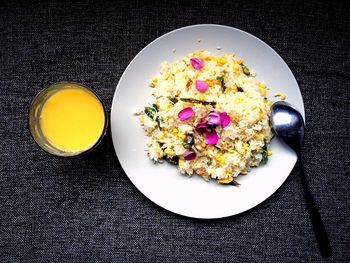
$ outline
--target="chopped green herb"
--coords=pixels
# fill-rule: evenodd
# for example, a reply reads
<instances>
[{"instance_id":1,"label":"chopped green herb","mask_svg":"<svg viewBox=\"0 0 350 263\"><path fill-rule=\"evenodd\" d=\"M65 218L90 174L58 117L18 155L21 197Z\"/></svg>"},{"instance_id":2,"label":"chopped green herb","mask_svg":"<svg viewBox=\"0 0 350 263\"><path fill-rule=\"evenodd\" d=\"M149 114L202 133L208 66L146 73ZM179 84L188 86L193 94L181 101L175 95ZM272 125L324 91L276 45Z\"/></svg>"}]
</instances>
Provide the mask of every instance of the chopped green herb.
<instances>
[{"instance_id":1,"label":"chopped green herb","mask_svg":"<svg viewBox=\"0 0 350 263\"><path fill-rule=\"evenodd\" d=\"M265 140L265 143L263 147L262 148L262 153L261 151L262 155L262 161L260 161L264 164L266 164L268 160L268 153L267 144Z\"/></svg>"},{"instance_id":2,"label":"chopped green herb","mask_svg":"<svg viewBox=\"0 0 350 263\"><path fill-rule=\"evenodd\" d=\"M250 76L250 71L247 66L242 63L241 66L244 74L248 76Z\"/></svg>"},{"instance_id":3,"label":"chopped green herb","mask_svg":"<svg viewBox=\"0 0 350 263\"><path fill-rule=\"evenodd\" d=\"M164 120L163 117L159 116L157 116L156 119L157 124L159 128L161 128L160 125Z\"/></svg>"},{"instance_id":4,"label":"chopped green herb","mask_svg":"<svg viewBox=\"0 0 350 263\"><path fill-rule=\"evenodd\" d=\"M179 157L178 156L170 157L167 156L163 157L163 159L164 160L171 164L178 165L179 159Z\"/></svg>"},{"instance_id":5,"label":"chopped green herb","mask_svg":"<svg viewBox=\"0 0 350 263\"><path fill-rule=\"evenodd\" d=\"M240 92L244 92L243 88L239 86L237 86L237 91Z\"/></svg>"},{"instance_id":6,"label":"chopped green herb","mask_svg":"<svg viewBox=\"0 0 350 263\"><path fill-rule=\"evenodd\" d=\"M158 112L158 106L156 104L152 104L153 108Z\"/></svg>"},{"instance_id":7,"label":"chopped green herb","mask_svg":"<svg viewBox=\"0 0 350 263\"><path fill-rule=\"evenodd\" d=\"M234 186L239 186L240 184L236 181L234 179L229 183Z\"/></svg>"},{"instance_id":8,"label":"chopped green herb","mask_svg":"<svg viewBox=\"0 0 350 263\"><path fill-rule=\"evenodd\" d=\"M146 106L144 110L145 113L149 118L154 119L154 118L157 113L157 109L153 107Z\"/></svg>"},{"instance_id":9,"label":"chopped green herb","mask_svg":"<svg viewBox=\"0 0 350 263\"><path fill-rule=\"evenodd\" d=\"M188 134L184 140L183 144L184 148L188 149L192 148L192 147L194 144L194 139L193 134Z\"/></svg>"},{"instance_id":10,"label":"chopped green herb","mask_svg":"<svg viewBox=\"0 0 350 263\"><path fill-rule=\"evenodd\" d=\"M151 119L156 121L159 128L160 128L160 124L165 120L160 116L157 116L158 108L159 107L155 104L152 104L152 106L146 106L144 110L145 114Z\"/></svg>"},{"instance_id":11,"label":"chopped green herb","mask_svg":"<svg viewBox=\"0 0 350 263\"><path fill-rule=\"evenodd\" d=\"M206 105L216 105L216 102L210 102L196 99L188 98L180 98L181 101L195 103Z\"/></svg>"},{"instance_id":12,"label":"chopped green herb","mask_svg":"<svg viewBox=\"0 0 350 263\"><path fill-rule=\"evenodd\" d=\"M211 159L209 158L208 157L207 165L209 165L209 167L212 163Z\"/></svg>"},{"instance_id":13,"label":"chopped green herb","mask_svg":"<svg viewBox=\"0 0 350 263\"><path fill-rule=\"evenodd\" d=\"M219 75L216 79L219 81L220 81L222 93L224 93L226 89L226 87L224 81L224 77L222 74L220 77Z\"/></svg>"},{"instance_id":14,"label":"chopped green herb","mask_svg":"<svg viewBox=\"0 0 350 263\"><path fill-rule=\"evenodd\" d=\"M170 101L174 102L172 103L175 104L178 102L178 99L174 97L169 99L171 100Z\"/></svg>"},{"instance_id":15,"label":"chopped green herb","mask_svg":"<svg viewBox=\"0 0 350 263\"><path fill-rule=\"evenodd\" d=\"M219 146L215 145L213 146L220 151L222 151L222 150Z\"/></svg>"}]
</instances>

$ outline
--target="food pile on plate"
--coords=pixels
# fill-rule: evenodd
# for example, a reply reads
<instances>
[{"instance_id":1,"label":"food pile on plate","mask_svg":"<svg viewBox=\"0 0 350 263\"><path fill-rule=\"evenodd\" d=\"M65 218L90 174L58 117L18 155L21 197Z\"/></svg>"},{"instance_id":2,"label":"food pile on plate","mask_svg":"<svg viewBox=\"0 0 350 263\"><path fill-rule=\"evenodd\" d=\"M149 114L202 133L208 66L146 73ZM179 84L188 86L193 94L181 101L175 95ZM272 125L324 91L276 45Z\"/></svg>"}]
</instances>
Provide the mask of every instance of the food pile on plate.
<instances>
[{"instance_id":1,"label":"food pile on plate","mask_svg":"<svg viewBox=\"0 0 350 263\"><path fill-rule=\"evenodd\" d=\"M268 148L272 135L269 119L271 101L266 96L267 87L265 83L256 79L254 73L245 65L243 60L232 54L217 56L205 50L199 50L170 64L164 61L161 65L160 73L151 80L150 86L153 90L153 101L138 113L139 119L147 134L147 151L149 158L157 162L167 161L178 166L181 173L191 175L195 172L206 180L215 179L218 183L237 185L235 178L241 174L246 174L254 167L266 163L271 152Z\"/></svg>"}]
</instances>

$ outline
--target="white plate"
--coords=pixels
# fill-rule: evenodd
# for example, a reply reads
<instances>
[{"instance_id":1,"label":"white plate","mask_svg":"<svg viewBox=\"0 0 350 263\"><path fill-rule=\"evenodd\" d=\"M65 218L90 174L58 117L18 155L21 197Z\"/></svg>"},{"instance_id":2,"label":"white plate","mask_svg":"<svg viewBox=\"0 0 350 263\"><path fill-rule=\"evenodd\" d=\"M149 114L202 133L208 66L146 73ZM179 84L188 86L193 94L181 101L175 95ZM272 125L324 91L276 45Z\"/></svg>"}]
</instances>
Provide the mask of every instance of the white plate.
<instances>
[{"instance_id":1,"label":"white plate","mask_svg":"<svg viewBox=\"0 0 350 263\"><path fill-rule=\"evenodd\" d=\"M150 79L159 72L161 62L165 60L172 62L188 53L201 49L208 50L218 55L228 52L232 54L235 50L238 56L243 58L248 67L255 70L258 79L264 80L271 88L267 96L272 97L274 92L281 91L288 94L287 101L296 106L304 118L304 109L302 97L297 83L291 71L279 55L265 43L252 35L243 31L230 27L218 25L195 25L178 29L164 35L154 41L144 48L131 62L126 69L119 82L114 95L111 113L111 125L112 137L116 153L123 169L135 186L147 197L155 203L168 210L181 215L197 218L220 218L234 215L252 208L262 202L275 192L287 178L296 162L296 155L286 146L276 139L272 142L271 147L273 154L267 164L254 169L247 176L241 176L236 180L242 185L238 187L218 185L214 180L208 183L198 176L188 177L179 173L176 167L166 163L154 165L148 158L144 150L146 143L145 133L141 127L137 118L133 114L151 101L151 90L148 86Z\"/></svg>"}]
</instances>

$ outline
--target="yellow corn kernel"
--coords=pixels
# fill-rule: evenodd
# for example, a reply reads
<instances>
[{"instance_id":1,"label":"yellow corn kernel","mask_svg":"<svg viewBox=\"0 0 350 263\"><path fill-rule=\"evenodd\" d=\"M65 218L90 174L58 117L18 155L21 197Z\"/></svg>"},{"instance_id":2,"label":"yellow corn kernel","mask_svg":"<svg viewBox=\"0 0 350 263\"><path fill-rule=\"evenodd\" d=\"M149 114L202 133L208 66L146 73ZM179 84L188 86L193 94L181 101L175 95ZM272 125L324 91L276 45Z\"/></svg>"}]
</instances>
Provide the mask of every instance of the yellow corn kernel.
<instances>
[{"instance_id":1,"label":"yellow corn kernel","mask_svg":"<svg viewBox=\"0 0 350 263\"><path fill-rule=\"evenodd\" d=\"M232 87L232 91L235 93L239 92L238 91L237 85L235 83Z\"/></svg>"},{"instance_id":2,"label":"yellow corn kernel","mask_svg":"<svg viewBox=\"0 0 350 263\"><path fill-rule=\"evenodd\" d=\"M140 121L143 125L144 121L144 115L140 115L139 118Z\"/></svg>"},{"instance_id":3,"label":"yellow corn kernel","mask_svg":"<svg viewBox=\"0 0 350 263\"><path fill-rule=\"evenodd\" d=\"M259 133L258 136L262 141L265 137L264 133Z\"/></svg>"},{"instance_id":4,"label":"yellow corn kernel","mask_svg":"<svg viewBox=\"0 0 350 263\"><path fill-rule=\"evenodd\" d=\"M241 71L238 65L235 64L234 69L234 71L235 77L239 77L241 73Z\"/></svg>"},{"instance_id":5,"label":"yellow corn kernel","mask_svg":"<svg viewBox=\"0 0 350 263\"><path fill-rule=\"evenodd\" d=\"M208 145L204 142L201 142L201 146L204 148Z\"/></svg>"},{"instance_id":6,"label":"yellow corn kernel","mask_svg":"<svg viewBox=\"0 0 350 263\"><path fill-rule=\"evenodd\" d=\"M196 170L196 173L201 176L202 176L206 175L206 171L205 168L200 168Z\"/></svg>"},{"instance_id":7,"label":"yellow corn kernel","mask_svg":"<svg viewBox=\"0 0 350 263\"><path fill-rule=\"evenodd\" d=\"M199 97L200 99L201 100L205 100L205 96L202 94L201 93Z\"/></svg>"},{"instance_id":8,"label":"yellow corn kernel","mask_svg":"<svg viewBox=\"0 0 350 263\"><path fill-rule=\"evenodd\" d=\"M173 128L172 132L174 133L178 133L178 129L177 128Z\"/></svg>"},{"instance_id":9,"label":"yellow corn kernel","mask_svg":"<svg viewBox=\"0 0 350 263\"><path fill-rule=\"evenodd\" d=\"M168 72L167 74L166 72L164 75L164 80L168 80L169 76Z\"/></svg>"},{"instance_id":10,"label":"yellow corn kernel","mask_svg":"<svg viewBox=\"0 0 350 263\"><path fill-rule=\"evenodd\" d=\"M214 79L210 80L210 79L204 81L209 85L207 86L210 86L211 87L215 85L216 84L216 80Z\"/></svg>"},{"instance_id":11,"label":"yellow corn kernel","mask_svg":"<svg viewBox=\"0 0 350 263\"><path fill-rule=\"evenodd\" d=\"M186 138L186 134L182 132L179 132L178 135L178 137L182 138L180 139L185 139Z\"/></svg>"},{"instance_id":12,"label":"yellow corn kernel","mask_svg":"<svg viewBox=\"0 0 350 263\"><path fill-rule=\"evenodd\" d=\"M184 160L183 159L179 159L179 166L181 169L184 165Z\"/></svg>"},{"instance_id":13,"label":"yellow corn kernel","mask_svg":"<svg viewBox=\"0 0 350 263\"><path fill-rule=\"evenodd\" d=\"M172 104L168 104L166 108L168 110L169 110L174 106Z\"/></svg>"},{"instance_id":14,"label":"yellow corn kernel","mask_svg":"<svg viewBox=\"0 0 350 263\"><path fill-rule=\"evenodd\" d=\"M264 112L260 109L259 110L259 117L261 120L264 116Z\"/></svg>"},{"instance_id":15,"label":"yellow corn kernel","mask_svg":"<svg viewBox=\"0 0 350 263\"><path fill-rule=\"evenodd\" d=\"M233 178L230 174L227 178L219 179L218 180L219 183L223 184L227 184L233 181Z\"/></svg>"},{"instance_id":16,"label":"yellow corn kernel","mask_svg":"<svg viewBox=\"0 0 350 263\"><path fill-rule=\"evenodd\" d=\"M200 146L202 145L197 144L199 145L196 145L197 150L202 150L204 149Z\"/></svg>"},{"instance_id":17,"label":"yellow corn kernel","mask_svg":"<svg viewBox=\"0 0 350 263\"><path fill-rule=\"evenodd\" d=\"M217 59L217 64L222 65L226 64L226 62L227 62L225 58L221 57Z\"/></svg>"},{"instance_id":18,"label":"yellow corn kernel","mask_svg":"<svg viewBox=\"0 0 350 263\"><path fill-rule=\"evenodd\" d=\"M244 100L244 98L242 97L237 97L234 99L234 103L239 104L237 103L242 103Z\"/></svg>"},{"instance_id":19,"label":"yellow corn kernel","mask_svg":"<svg viewBox=\"0 0 350 263\"><path fill-rule=\"evenodd\" d=\"M259 91L262 96L266 96L266 89L262 87L259 87Z\"/></svg>"},{"instance_id":20,"label":"yellow corn kernel","mask_svg":"<svg viewBox=\"0 0 350 263\"><path fill-rule=\"evenodd\" d=\"M193 53L193 54L195 57L199 56L197 57L201 57L203 52L203 50L198 50Z\"/></svg>"},{"instance_id":21,"label":"yellow corn kernel","mask_svg":"<svg viewBox=\"0 0 350 263\"><path fill-rule=\"evenodd\" d=\"M271 156L272 154L272 150L269 149L267 152L268 156Z\"/></svg>"},{"instance_id":22,"label":"yellow corn kernel","mask_svg":"<svg viewBox=\"0 0 350 263\"><path fill-rule=\"evenodd\" d=\"M164 151L165 154L168 155L172 154L172 150L168 148L167 147Z\"/></svg>"},{"instance_id":23,"label":"yellow corn kernel","mask_svg":"<svg viewBox=\"0 0 350 263\"><path fill-rule=\"evenodd\" d=\"M218 162L219 160L220 164L223 164L221 165L225 164L226 158L224 156L220 156L219 158L218 156Z\"/></svg>"},{"instance_id":24,"label":"yellow corn kernel","mask_svg":"<svg viewBox=\"0 0 350 263\"><path fill-rule=\"evenodd\" d=\"M243 148L241 148L237 151L241 154L244 154L246 150L242 147Z\"/></svg>"},{"instance_id":25,"label":"yellow corn kernel","mask_svg":"<svg viewBox=\"0 0 350 263\"><path fill-rule=\"evenodd\" d=\"M256 84L261 88L265 88L265 85L261 82L260 81Z\"/></svg>"},{"instance_id":26,"label":"yellow corn kernel","mask_svg":"<svg viewBox=\"0 0 350 263\"><path fill-rule=\"evenodd\" d=\"M153 84L154 83L158 82L158 76L154 76L152 79Z\"/></svg>"},{"instance_id":27,"label":"yellow corn kernel","mask_svg":"<svg viewBox=\"0 0 350 263\"><path fill-rule=\"evenodd\" d=\"M233 153L235 151L232 149L227 149L228 152Z\"/></svg>"},{"instance_id":28,"label":"yellow corn kernel","mask_svg":"<svg viewBox=\"0 0 350 263\"><path fill-rule=\"evenodd\" d=\"M265 102L267 105L271 105L271 100L270 99L266 99Z\"/></svg>"},{"instance_id":29,"label":"yellow corn kernel","mask_svg":"<svg viewBox=\"0 0 350 263\"><path fill-rule=\"evenodd\" d=\"M274 92L274 97L279 97L282 99L280 100L284 100L288 97L287 96L285 93L277 92L275 94Z\"/></svg>"},{"instance_id":30,"label":"yellow corn kernel","mask_svg":"<svg viewBox=\"0 0 350 263\"><path fill-rule=\"evenodd\" d=\"M242 64L244 62L242 61L244 60L240 59L236 61L238 65L239 64Z\"/></svg>"},{"instance_id":31,"label":"yellow corn kernel","mask_svg":"<svg viewBox=\"0 0 350 263\"><path fill-rule=\"evenodd\" d=\"M157 135L158 139L163 139L165 137L165 133L163 132L158 133L158 137Z\"/></svg>"},{"instance_id":32,"label":"yellow corn kernel","mask_svg":"<svg viewBox=\"0 0 350 263\"><path fill-rule=\"evenodd\" d=\"M285 100L287 96L285 93L277 92L275 94L274 92L274 97L279 97L282 99L280 100Z\"/></svg>"}]
</instances>

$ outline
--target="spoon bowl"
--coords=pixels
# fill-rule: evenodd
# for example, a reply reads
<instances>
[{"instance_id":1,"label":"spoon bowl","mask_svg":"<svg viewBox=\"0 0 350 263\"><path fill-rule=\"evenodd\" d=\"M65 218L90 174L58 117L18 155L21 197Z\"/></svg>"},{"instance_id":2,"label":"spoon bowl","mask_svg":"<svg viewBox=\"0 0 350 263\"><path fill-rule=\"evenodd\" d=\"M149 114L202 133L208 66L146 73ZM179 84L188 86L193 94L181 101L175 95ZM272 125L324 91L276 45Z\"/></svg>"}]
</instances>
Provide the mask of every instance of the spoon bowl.
<instances>
[{"instance_id":1,"label":"spoon bowl","mask_svg":"<svg viewBox=\"0 0 350 263\"><path fill-rule=\"evenodd\" d=\"M291 147L295 152L299 151L304 141L304 130L305 124L302 116L298 110L288 103L283 101L278 101L271 106L271 121L272 127L278 137L279 137Z\"/></svg>"}]
</instances>

